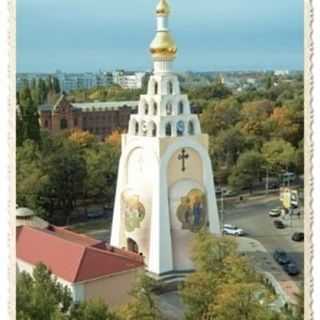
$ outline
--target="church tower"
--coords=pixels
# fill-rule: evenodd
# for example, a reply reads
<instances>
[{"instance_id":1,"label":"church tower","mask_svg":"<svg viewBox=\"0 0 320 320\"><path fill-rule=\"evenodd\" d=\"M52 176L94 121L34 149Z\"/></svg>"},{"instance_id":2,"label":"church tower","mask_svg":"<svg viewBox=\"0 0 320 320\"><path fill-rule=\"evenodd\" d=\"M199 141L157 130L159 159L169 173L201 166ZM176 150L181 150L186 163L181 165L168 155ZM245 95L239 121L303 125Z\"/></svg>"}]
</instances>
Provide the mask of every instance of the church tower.
<instances>
[{"instance_id":1,"label":"church tower","mask_svg":"<svg viewBox=\"0 0 320 320\"><path fill-rule=\"evenodd\" d=\"M147 94L141 96L137 114L130 117L128 134L122 135L122 152L120 160L111 237L111 245L143 254L148 271L158 276L189 271L193 269L189 250L191 241L195 233L203 227L208 227L211 233L220 234L219 221L211 162L208 153L208 135L202 133L198 116L191 113L188 97L181 93L178 78L172 71L172 63L176 57L177 47L168 29L168 20L170 8L166 0L161 0L156 8L157 24L156 35L150 46L150 50L154 65L154 70L148 84Z\"/></svg>"}]
</instances>

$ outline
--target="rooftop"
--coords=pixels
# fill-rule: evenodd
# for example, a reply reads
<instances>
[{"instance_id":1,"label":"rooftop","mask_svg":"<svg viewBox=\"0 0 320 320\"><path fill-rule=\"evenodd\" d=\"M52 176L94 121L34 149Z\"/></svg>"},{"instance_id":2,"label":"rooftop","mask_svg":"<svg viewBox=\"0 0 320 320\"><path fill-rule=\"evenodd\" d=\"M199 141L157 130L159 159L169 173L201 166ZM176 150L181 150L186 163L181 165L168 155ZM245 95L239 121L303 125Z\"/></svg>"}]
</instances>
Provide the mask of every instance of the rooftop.
<instances>
[{"instance_id":1,"label":"rooftop","mask_svg":"<svg viewBox=\"0 0 320 320\"><path fill-rule=\"evenodd\" d=\"M87 281L106 276L143 267L143 259L141 256L122 250L107 246L103 243L84 235L78 234L64 228L60 228L51 226L45 229L34 228L27 226L22 226L17 228L16 237L16 254L18 259L33 265L40 263L45 264L52 272L56 276L72 283Z\"/></svg>"},{"instance_id":2,"label":"rooftop","mask_svg":"<svg viewBox=\"0 0 320 320\"><path fill-rule=\"evenodd\" d=\"M134 109L138 107L139 103L139 101L108 101L106 102L93 102L75 103L71 103L74 109L79 111L86 112L96 111L117 110L121 108L126 107ZM39 111L51 111L54 107L53 105L45 104L40 106L39 107ZM60 101L58 100L57 104Z\"/></svg>"}]
</instances>

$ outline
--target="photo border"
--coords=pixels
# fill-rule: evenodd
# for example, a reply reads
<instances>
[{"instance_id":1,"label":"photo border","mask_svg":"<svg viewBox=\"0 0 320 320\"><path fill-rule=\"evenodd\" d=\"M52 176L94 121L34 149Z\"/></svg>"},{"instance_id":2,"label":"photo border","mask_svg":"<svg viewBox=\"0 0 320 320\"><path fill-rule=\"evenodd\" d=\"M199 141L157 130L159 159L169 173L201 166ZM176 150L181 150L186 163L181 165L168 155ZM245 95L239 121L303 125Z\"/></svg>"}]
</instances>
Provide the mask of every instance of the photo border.
<instances>
[{"instance_id":1,"label":"photo border","mask_svg":"<svg viewBox=\"0 0 320 320\"><path fill-rule=\"evenodd\" d=\"M0 238L0 282L1 286L0 297L0 319L15 319L15 269L15 189L15 119L16 97L15 91L16 57L16 5L15 0L0 1L0 19L1 23L0 34L0 104L2 111L0 118L0 142L1 146L0 169L1 182L0 187L1 200L0 205L0 223L1 227ZM305 246L305 320L316 320L314 308L319 307L312 302L317 301L313 296L315 284L312 276L314 271L313 256L316 249L313 228L314 219L313 212L314 203L313 199L315 179L312 174L314 167L313 163L314 157L314 110L311 106L314 101L314 75L315 71L313 62L314 56L314 39L320 40L320 34L313 34L315 23L320 21L315 21L315 0L304 0L305 13L304 31L305 47L305 66L304 70L305 80L305 186L305 233L307 234ZM7 179L9 183L4 183L3 176Z\"/></svg>"}]
</instances>

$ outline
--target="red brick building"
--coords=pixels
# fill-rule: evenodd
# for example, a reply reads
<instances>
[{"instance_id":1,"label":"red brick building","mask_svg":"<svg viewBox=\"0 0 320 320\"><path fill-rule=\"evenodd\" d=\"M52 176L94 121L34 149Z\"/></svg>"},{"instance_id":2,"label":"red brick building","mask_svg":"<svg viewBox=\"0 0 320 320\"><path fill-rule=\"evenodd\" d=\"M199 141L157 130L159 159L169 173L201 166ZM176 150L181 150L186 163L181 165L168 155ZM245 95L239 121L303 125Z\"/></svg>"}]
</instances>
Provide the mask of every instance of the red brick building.
<instances>
[{"instance_id":1,"label":"red brick building","mask_svg":"<svg viewBox=\"0 0 320 320\"><path fill-rule=\"evenodd\" d=\"M99 138L102 139L111 133L115 130L127 130L130 115L137 112L139 101L124 101L106 102L70 103L63 94L54 105L42 105L39 107L40 121L40 127L54 133L64 130L71 130L76 128L93 133Z\"/></svg>"}]
</instances>

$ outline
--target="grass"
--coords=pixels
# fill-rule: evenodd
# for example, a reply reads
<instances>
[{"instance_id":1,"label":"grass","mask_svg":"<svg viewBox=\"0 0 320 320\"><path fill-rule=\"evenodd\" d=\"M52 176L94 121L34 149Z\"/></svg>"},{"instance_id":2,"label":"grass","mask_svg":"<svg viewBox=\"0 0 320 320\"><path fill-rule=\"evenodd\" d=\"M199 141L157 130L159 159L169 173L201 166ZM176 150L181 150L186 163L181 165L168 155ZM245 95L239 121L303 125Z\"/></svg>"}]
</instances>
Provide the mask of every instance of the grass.
<instances>
[{"instance_id":1,"label":"grass","mask_svg":"<svg viewBox=\"0 0 320 320\"><path fill-rule=\"evenodd\" d=\"M93 219L86 222L83 222L71 225L68 228L72 231L74 231L80 233L87 233L91 231L101 230L109 228L111 225L111 219L103 218L101 219Z\"/></svg>"}]
</instances>

